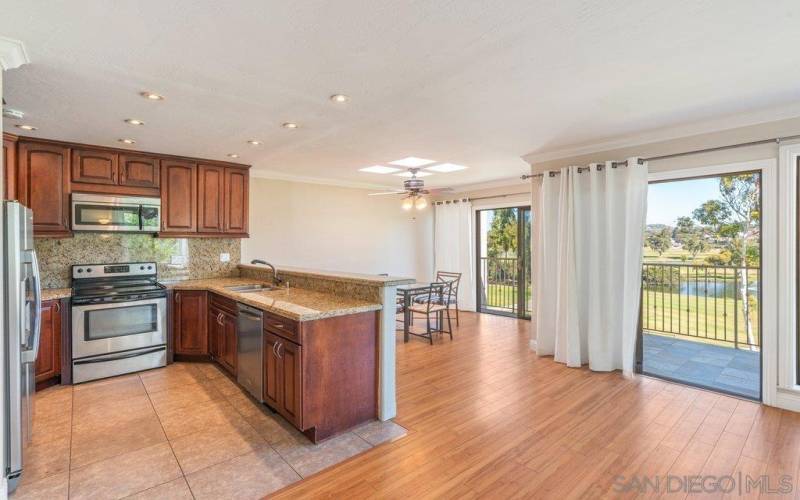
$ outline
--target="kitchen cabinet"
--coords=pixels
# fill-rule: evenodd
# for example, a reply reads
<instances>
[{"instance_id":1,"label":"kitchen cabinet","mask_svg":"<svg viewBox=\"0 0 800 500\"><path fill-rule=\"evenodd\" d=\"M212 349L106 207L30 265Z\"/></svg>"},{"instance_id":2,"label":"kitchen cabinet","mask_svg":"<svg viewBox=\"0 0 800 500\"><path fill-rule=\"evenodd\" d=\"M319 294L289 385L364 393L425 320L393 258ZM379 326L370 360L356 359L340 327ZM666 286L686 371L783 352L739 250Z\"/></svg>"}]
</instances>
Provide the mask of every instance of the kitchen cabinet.
<instances>
[{"instance_id":1,"label":"kitchen cabinet","mask_svg":"<svg viewBox=\"0 0 800 500\"><path fill-rule=\"evenodd\" d=\"M209 354L207 329L206 320L208 312L207 305L207 295L205 291L179 290L174 292L173 299L173 325L174 353L178 355L194 355L201 356Z\"/></svg>"},{"instance_id":2,"label":"kitchen cabinet","mask_svg":"<svg viewBox=\"0 0 800 500\"><path fill-rule=\"evenodd\" d=\"M230 167L226 167L224 177L224 231L229 234L238 234L246 237L248 232L249 192L249 173L247 169Z\"/></svg>"},{"instance_id":3,"label":"kitchen cabinet","mask_svg":"<svg viewBox=\"0 0 800 500\"><path fill-rule=\"evenodd\" d=\"M302 346L265 330L264 335L265 351L264 356L264 392L263 397L268 404L290 422L298 428L302 426Z\"/></svg>"},{"instance_id":4,"label":"kitchen cabinet","mask_svg":"<svg viewBox=\"0 0 800 500\"><path fill-rule=\"evenodd\" d=\"M66 237L71 236L69 221L70 169L70 161L69 148L58 144L43 143L21 139L18 143L17 196L20 202L33 210L34 218L33 224L34 236Z\"/></svg>"},{"instance_id":5,"label":"kitchen cabinet","mask_svg":"<svg viewBox=\"0 0 800 500\"><path fill-rule=\"evenodd\" d=\"M60 375L61 371L61 331L62 325L61 308L61 304L59 300L42 301L41 324L41 333L38 353L35 364L35 379L36 383L41 383L52 379Z\"/></svg>"},{"instance_id":6,"label":"kitchen cabinet","mask_svg":"<svg viewBox=\"0 0 800 500\"><path fill-rule=\"evenodd\" d=\"M216 361L232 375L236 375L237 363L237 317L229 312L215 307L210 307L208 317L208 333L211 358Z\"/></svg>"},{"instance_id":7,"label":"kitchen cabinet","mask_svg":"<svg viewBox=\"0 0 800 500\"><path fill-rule=\"evenodd\" d=\"M112 185L117 184L118 164L118 155L113 152L96 149L72 149L71 166L73 183L108 184Z\"/></svg>"},{"instance_id":8,"label":"kitchen cabinet","mask_svg":"<svg viewBox=\"0 0 800 500\"><path fill-rule=\"evenodd\" d=\"M160 185L160 166L159 159L151 156L147 156L131 154L121 154L119 160L119 184L122 186L159 189Z\"/></svg>"},{"instance_id":9,"label":"kitchen cabinet","mask_svg":"<svg viewBox=\"0 0 800 500\"><path fill-rule=\"evenodd\" d=\"M161 160L161 193L162 213L161 217L162 223L161 234L168 235L183 235L197 232L197 165L192 162L173 160Z\"/></svg>"},{"instance_id":10,"label":"kitchen cabinet","mask_svg":"<svg viewBox=\"0 0 800 500\"><path fill-rule=\"evenodd\" d=\"M4 176L4 188L3 197L7 200L13 200L17 197L16 193L17 187L16 177L17 161L17 138L12 135L3 133L3 149L2 156Z\"/></svg>"},{"instance_id":11,"label":"kitchen cabinet","mask_svg":"<svg viewBox=\"0 0 800 500\"><path fill-rule=\"evenodd\" d=\"M225 194L224 185L226 176L224 167L215 165L198 164L198 215L197 228L198 232L220 233L224 231L225 213Z\"/></svg>"}]
</instances>

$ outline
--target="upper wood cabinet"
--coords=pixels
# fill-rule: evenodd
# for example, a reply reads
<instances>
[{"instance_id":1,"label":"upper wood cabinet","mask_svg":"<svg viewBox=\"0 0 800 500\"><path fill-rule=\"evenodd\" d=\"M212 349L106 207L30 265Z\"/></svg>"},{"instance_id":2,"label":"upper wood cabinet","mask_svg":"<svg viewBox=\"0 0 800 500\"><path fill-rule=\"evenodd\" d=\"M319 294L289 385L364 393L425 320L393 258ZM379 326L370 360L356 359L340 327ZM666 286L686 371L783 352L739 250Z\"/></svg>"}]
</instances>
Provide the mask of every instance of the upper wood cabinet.
<instances>
[{"instance_id":1,"label":"upper wood cabinet","mask_svg":"<svg viewBox=\"0 0 800 500\"><path fill-rule=\"evenodd\" d=\"M117 184L118 166L118 154L109 151L90 149L73 149L71 165L72 171L72 182L77 183L102 184L112 185Z\"/></svg>"},{"instance_id":2,"label":"upper wood cabinet","mask_svg":"<svg viewBox=\"0 0 800 500\"><path fill-rule=\"evenodd\" d=\"M135 155L121 154L119 160L119 184L125 186L151 188L159 188L160 184L160 175L159 160L155 157Z\"/></svg>"},{"instance_id":3,"label":"upper wood cabinet","mask_svg":"<svg viewBox=\"0 0 800 500\"><path fill-rule=\"evenodd\" d=\"M225 168L221 166L204 164L198 164L198 214L197 228L198 232L205 232L218 233L224 231L225 201L224 190L225 176Z\"/></svg>"},{"instance_id":4,"label":"upper wood cabinet","mask_svg":"<svg viewBox=\"0 0 800 500\"><path fill-rule=\"evenodd\" d=\"M226 233L236 233L244 235L248 234L248 217L249 211L248 207L249 201L249 173L247 169L226 167L224 188L225 194L225 208L224 229Z\"/></svg>"},{"instance_id":5,"label":"upper wood cabinet","mask_svg":"<svg viewBox=\"0 0 800 500\"><path fill-rule=\"evenodd\" d=\"M3 134L3 151L2 156L4 176L4 190L3 195L4 199L9 200L16 199L17 183L16 179L17 155L17 138L8 134Z\"/></svg>"},{"instance_id":6,"label":"upper wood cabinet","mask_svg":"<svg viewBox=\"0 0 800 500\"><path fill-rule=\"evenodd\" d=\"M16 199L34 210L34 236L70 237L70 194L74 192L98 193L121 196L160 197L162 203L160 237L248 237L248 213L249 167L225 162L176 157L111 148L3 134L4 199Z\"/></svg>"},{"instance_id":7,"label":"upper wood cabinet","mask_svg":"<svg viewBox=\"0 0 800 500\"><path fill-rule=\"evenodd\" d=\"M197 231L197 167L196 163L173 160L161 160L161 193L162 213L161 217L162 223L161 234L170 234L170 233L183 235Z\"/></svg>"},{"instance_id":8,"label":"upper wood cabinet","mask_svg":"<svg viewBox=\"0 0 800 500\"><path fill-rule=\"evenodd\" d=\"M34 236L55 236L62 237L71 235L69 221L70 165L69 148L60 145L21 140L18 144L17 194L20 202L33 210L34 224Z\"/></svg>"}]
</instances>

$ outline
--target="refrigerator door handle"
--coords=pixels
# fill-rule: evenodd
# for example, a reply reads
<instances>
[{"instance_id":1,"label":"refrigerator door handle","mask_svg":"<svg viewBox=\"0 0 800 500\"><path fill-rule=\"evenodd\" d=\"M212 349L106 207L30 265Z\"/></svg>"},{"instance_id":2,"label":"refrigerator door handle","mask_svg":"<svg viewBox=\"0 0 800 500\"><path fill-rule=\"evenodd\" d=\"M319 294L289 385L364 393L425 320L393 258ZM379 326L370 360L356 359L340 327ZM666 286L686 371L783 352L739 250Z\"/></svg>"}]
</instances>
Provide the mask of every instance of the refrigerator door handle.
<instances>
[{"instance_id":1,"label":"refrigerator door handle","mask_svg":"<svg viewBox=\"0 0 800 500\"><path fill-rule=\"evenodd\" d=\"M23 358L23 363L31 363L35 362L39 351L41 331L41 314L42 310L41 291L41 280L37 254L35 250L30 250L30 261L32 266L34 283L33 289L34 295L34 305L35 309L34 313L33 324L32 341L27 350L23 350L22 354Z\"/></svg>"}]
</instances>

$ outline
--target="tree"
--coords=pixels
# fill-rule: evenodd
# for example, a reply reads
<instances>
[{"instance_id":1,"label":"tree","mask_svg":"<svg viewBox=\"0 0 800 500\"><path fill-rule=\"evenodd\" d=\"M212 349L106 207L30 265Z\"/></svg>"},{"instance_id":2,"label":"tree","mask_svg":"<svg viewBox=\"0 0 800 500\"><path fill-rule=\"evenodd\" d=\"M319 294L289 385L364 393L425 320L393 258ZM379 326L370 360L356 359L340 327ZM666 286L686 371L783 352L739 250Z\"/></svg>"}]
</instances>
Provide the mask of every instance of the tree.
<instances>
[{"instance_id":1,"label":"tree","mask_svg":"<svg viewBox=\"0 0 800 500\"><path fill-rule=\"evenodd\" d=\"M692 258L696 258L698 254L703 252L707 249L708 245L701 235L696 234L692 234L684 238L683 247L692 254Z\"/></svg>"},{"instance_id":2,"label":"tree","mask_svg":"<svg viewBox=\"0 0 800 500\"><path fill-rule=\"evenodd\" d=\"M647 235L647 245L661 257L665 251L672 247L672 240L671 231L668 227L661 230Z\"/></svg>"},{"instance_id":3,"label":"tree","mask_svg":"<svg viewBox=\"0 0 800 500\"><path fill-rule=\"evenodd\" d=\"M684 216L677 219L677 223L673 233L673 239L678 242L683 244L685 240L693 235L698 233L698 229L695 224L693 218Z\"/></svg>"},{"instance_id":4,"label":"tree","mask_svg":"<svg viewBox=\"0 0 800 500\"><path fill-rule=\"evenodd\" d=\"M494 215L487 236L487 253L489 257L516 257L517 247L517 217L514 209L499 209L494 211Z\"/></svg>"},{"instance_id":5,"label":"tree","mask_svg":"<svg viewBox=\"0 0 800 500\"><path fill-rule=\"evenodd\" d=\"M725 242L725 248L719 255L730 256L730 263L739 266L739 287L737 293L743 304L742 308L749 345L755 344L752 322L752 306L748 296L748 280L746 267L760 265L759 245L760 233L760 193L759 176L755 174L740 174L720 177L719 183L720 199L707 201L693 211L693 218L700 223L710 227L716 237Z\"/></svg>"}]
</instances>

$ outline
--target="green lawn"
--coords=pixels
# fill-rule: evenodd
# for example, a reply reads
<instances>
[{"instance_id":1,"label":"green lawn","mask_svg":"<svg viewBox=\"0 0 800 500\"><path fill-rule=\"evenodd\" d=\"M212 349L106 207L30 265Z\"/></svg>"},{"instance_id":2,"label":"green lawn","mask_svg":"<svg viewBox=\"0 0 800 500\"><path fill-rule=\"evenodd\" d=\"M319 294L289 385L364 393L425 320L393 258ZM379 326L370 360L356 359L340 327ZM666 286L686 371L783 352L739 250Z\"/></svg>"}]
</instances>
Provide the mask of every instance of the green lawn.
<instances>
[{"instance_id":1,"label":"green lawn","mask_svg":"<svg viewBox=\"0 0 800 500\"><path fill-rule=\"evenodd\" d=\"M680 248L671 248L665 252L661 256L645 245L643 256L643 261L645 264L650 263L662 263L685 264L708 265L706 258L712 255L718 254L719 250L715 249L700 253L693 259L687 250Z\"/></svg>"},{"instance_id":2,"label":"green lawn","mask_svg":"<svg viewBox=\"0 0 800 500\"><path fill-rule=\"evenodd\" d=\"M512 285L492 284L490 283L487 288L487 295L486 306L491 307L503 308L510 310L516 310L517 298L517 287ZM531 289L529 285L526 294L526 304L530 305L531 295Z\"/></svg>"},{"instance_id":3,"label":"green lawn","mask_svg":"<svg viewBox=\"0 0 800 500\"><path fill-rule=\"evenodd\" d=\"M734 341L734 331L738 332L738 341L742 344L748 343L741 299L707 297L665 292L663 295L658 287L643 290L642 324L644 329L686 335L714 342L728 340L727 346ZM758 306L755 300L750 300L754 306L751 310L751 320L756 344L760 344Z\"/></svg>"}]
</instances>

